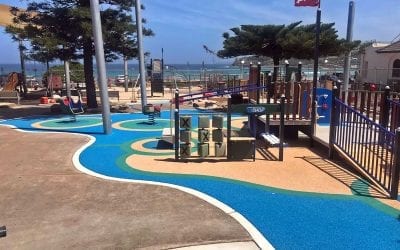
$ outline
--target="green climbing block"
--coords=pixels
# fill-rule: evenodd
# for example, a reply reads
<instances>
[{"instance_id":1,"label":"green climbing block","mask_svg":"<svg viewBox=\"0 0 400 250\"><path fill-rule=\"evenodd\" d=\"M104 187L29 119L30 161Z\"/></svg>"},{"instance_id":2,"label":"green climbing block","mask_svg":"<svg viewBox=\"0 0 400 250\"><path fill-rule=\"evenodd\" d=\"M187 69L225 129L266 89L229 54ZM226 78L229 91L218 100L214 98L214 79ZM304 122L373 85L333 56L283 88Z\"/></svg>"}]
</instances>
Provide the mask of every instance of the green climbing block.
<instances>
[{"instance_id":1,"label":"green climbing block","mask_svg":"<svg viewBox=\"0 0 400 250\"><path fill-rule=\"evenodd\" d=\"M183 158L187 158L191 156L191 145L187 143L183 143L185 144L180 144L180 157Z\"/></svg>"},{"instance_id":2,"label":"green climbing block","mask_svg":"<svg viewBox=\"0 0 400 250\"><path fill-rule=\"evenodd\" d=\"M212 127L217 128L223 129L221 128L223 128L224 116L220 115L213 115L212 118Z\"/></svg>"},{"instance_id":3,"label":"green climbing block","mask_svg":"<svg viewBox=\"0 0 400 250\"><path fill-rule=\"evenodd\" d=\"M224 135L223 134L222 129L216 129L212 130L212 141L217 142L223 142Z\"/></svg>"},{"instance_id":4,"label":"green climbing block","mask_svg":"<svg viewBox=\"0 0 400 250\"><path fill-rule=\"evenodd\" d=\"M180 141L187 143L190 143L191 139L191 131L189 130L181 130L180 133Z\"/></svg>"},{"instance_id":5,"label":"green climbing block","mask_svg":"<svg viewBox=\"0 0 400 250\"><path fill-rule=\"evenodd\" d=\"M180 127L183 128L187 129L191 129L191 116L181 116L180 119Z\"/></svg>"},{"instance_id":6,"label":"green climbing block","mask_svg":"<svg viewBox=\"0 0 400 250\"><path fill-rule=\"evenodd\" d=\"M209 142L210 138L210 134L209 130L205 129L199 129L198 132L198 139L199 143L202 143Z\"/></svg>"},{"instance_id":7,"label":"green climbing block","mask_svg":"<svg viewBox=\"0 0 400 250\"><path fill-rule=\"evenodd\" d=\"M215 147L214 149L216 158L217 157L222 157L226 156L226 144L224 143L215 143Z\"/></svg>"},{"instance_id":8,"label":"green climbing block","mask_svg":"<svg viewBox=\"0 0 400 250\"><path fill-rule=\"evenodd\" d=\"M198 117L198 128L209 128L210 124L210 121L208 116L201 115L199 116Z\"/></svg>"},{"instance_id":9,"label":"green climbing block","mask_svg":"<svg viewBox=\"0 0 400 250\"><path fill-rule=\"evenodd\" d=\"M198 155L203 158L209 156L209 144L207 143L198 143Z\"/></svg>"}]
</instances>

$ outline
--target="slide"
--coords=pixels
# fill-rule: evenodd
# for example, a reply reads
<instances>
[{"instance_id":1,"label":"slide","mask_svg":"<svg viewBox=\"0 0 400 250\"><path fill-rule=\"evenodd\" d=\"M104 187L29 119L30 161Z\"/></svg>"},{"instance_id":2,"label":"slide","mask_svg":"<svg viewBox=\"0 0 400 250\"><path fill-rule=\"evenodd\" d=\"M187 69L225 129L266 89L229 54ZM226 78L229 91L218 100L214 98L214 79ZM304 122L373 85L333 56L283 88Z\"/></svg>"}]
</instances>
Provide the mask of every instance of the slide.
<instances>
[{"instance_id":1,"label":"slide","mask_svg":"<svg viewBox=\"0 0 400 250\"><path fill-rule=\"evenodd\" d=\"M2 90L3 91L14 91L18 85L19 81L18 73L14 72L13 72L9 74L8 77L7 81Z\"/></svg>"}]
</instances>

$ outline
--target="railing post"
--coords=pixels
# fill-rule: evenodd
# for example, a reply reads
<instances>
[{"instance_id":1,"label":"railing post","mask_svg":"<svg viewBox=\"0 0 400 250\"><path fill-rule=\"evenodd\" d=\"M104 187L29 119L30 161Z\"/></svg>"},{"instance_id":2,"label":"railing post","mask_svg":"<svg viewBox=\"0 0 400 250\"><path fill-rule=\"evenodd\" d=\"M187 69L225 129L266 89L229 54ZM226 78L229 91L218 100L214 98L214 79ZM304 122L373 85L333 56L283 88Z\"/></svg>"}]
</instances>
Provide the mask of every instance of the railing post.
<instances>
[{"instance_id":1,"label":"railing post","mask_svg":"<svg viewBox=\"0 0 400 250\"><path fill-rule=\"evenodd\" d=\"M334 143L336 135L336 128L338 117L337 107L335 99L338 98L339 98L339 88L335 85L333 88L333 93L332 91L333 97L332 95L331 110L331 118L330 122L329 139L329 158L332 159L333 159L334 151Z\"/></svg>"},{"instance_id":2,"label":"railing post","mask_svg":"<svg viewBox=\"0 0 400 250\"><path fill-rule=\"evenodd\" d=\"M230 160L231 156L231 121L231 117L232 105L231 96L229 96L228 100L227 119L227 159Z\"/></svg>"},{"instance_id":3,"label":"railing post","mask_svg":"<svg viewBox=\"0 0 400 250\"><path fill-rule=\"evenodd\" d=\"M261 78L261 62L258 62L257 69L257 74L256 91L256 98L257 104L260 104L260 94Z\"/></svg>"},{"instance_id":4,"label":"railing post","mask_svg":"<svg viewBox=\"0 0 400 250\"><path fill-rule=\"evenodd\" d=\"M279 147L279 161L283 161L283 150L284 132L284 128L285 128L284 124L285 116L284 118L285 112L285 99L286 99L285 95L282 94L280 100L280 117L279 136L279 140L280 138ZM268 117L268 114L267 115Z\"/></svg>"},{"instance_id":5,"label":"railing post","mask_svg":"<svg viewBox=\"0 0 400 250\"><path fill-rule=\"evenodd\" d=\"M178 161L179 159L179 143L180 137L179 139L180 134L179 121L179 91L177 88L175 91L175 108L174 112L175 126L174 134L175 154L175 160Z\"/></svg>"},{"instance_id":6,"label":"railing post","mask_svg":"<svg viewBox=\"0 0 400 250\"><path fill-rule=\"evenodd\" d=\"M395 139L393 155L394 158L393 163L391 184L391 188L390 195L392 199L397 199L398 193L399 178L400 164L400 127L396 129L395 134Z\"/></svg>"},{"instance_id":7,"label":"railing post","mask_svg":"<svg viewBox=\"0 0 400 250\"><path fill-rule=\"evenodd\" d=\"M387 129L389 122L389 117L390 105L389 101L390 91L390 87L388 86L386 86L381 100L382 110L380 118L380 124L386 129Z\"/></svg>"}]
</instances>

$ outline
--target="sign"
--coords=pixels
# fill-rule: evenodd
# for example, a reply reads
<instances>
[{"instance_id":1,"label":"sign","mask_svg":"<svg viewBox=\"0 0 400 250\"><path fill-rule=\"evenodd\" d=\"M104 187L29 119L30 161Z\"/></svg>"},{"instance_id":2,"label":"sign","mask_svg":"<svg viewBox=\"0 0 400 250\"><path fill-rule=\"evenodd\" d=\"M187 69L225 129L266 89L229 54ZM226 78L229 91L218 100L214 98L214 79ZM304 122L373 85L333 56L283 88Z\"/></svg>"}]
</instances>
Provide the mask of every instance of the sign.
<instances>
[{"instance_id":1,"label":"sign","mask_svg":"<svg viewBox=\"0 0 400 250\"><path fill-rule=\"evenodd\" d=\"M246 107L246 113L251 114L264 114L266 110L265 107L261 106L250 106Z\"/></svg>"},{"instance_id":2,"label":"sign","mask_svg":"<svg viewBox=\"0 0 400 250\"><path fill-rule=\"evenodd\" d=\"M251 105L247 104L243 104L231 105L230 112L232 113L253 114L268 114L279 113L281 109L281 104L274 104L270 103L272 104L255 104ZM288 107L286 107L292 105L290 104L285 104L285 109L286 111Z\"/></svg>"},{"instance_id":3,"label":"sign","mask_svg":"<svg viewBox=\"0 0 400 250\"><path fill-rule=\"evenodd\" d=\"M320 5L320 0L295 0L295 6L298 7L305 7L309 6L312 7L316 7Z\"/></svg>"}]
</instances>

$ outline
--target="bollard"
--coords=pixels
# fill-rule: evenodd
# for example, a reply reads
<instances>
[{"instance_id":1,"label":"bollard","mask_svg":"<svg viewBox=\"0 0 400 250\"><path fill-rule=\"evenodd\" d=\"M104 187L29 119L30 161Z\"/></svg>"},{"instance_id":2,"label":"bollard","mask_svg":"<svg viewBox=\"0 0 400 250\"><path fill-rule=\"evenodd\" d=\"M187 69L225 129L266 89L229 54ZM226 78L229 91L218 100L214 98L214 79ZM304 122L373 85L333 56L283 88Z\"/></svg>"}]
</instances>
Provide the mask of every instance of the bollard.
<instances>
[{"instance_id":1,"label":"bollard","mask_svg":"<svg viewBox=\"0 0 400 250\"><path fill-rule=\"evenodd\" d=\"M0 237L6 237L7 233L6 226L1 226L0 229Z\"/></svg>"},{"instance_id":2,"label":"bollard","mask_svg":"<svg viewBox=\"0 0 400 250\"><path fill-rule=\"evenodd\" d=\"M338 120L338 110L335 99L338 98L339 98L339 94L340 90L339 90L338 86L334 85L332 94L333 93L331 105L331 116L329 132L329 158L332 159L333 159L334 153L334 146L336 135L336 128Z\"/></svg>"}]
</instances>

